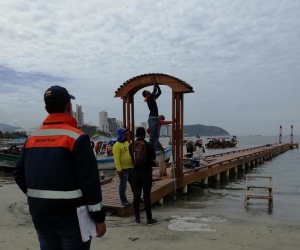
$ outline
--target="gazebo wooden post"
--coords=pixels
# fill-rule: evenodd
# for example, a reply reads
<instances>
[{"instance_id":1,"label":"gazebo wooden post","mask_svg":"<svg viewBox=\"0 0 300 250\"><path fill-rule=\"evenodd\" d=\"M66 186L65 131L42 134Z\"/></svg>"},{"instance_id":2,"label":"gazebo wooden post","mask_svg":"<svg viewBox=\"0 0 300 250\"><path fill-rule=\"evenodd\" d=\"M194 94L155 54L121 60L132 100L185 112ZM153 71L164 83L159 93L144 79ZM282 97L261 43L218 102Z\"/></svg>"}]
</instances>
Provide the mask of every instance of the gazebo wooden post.
<instances>
[{"instance_id":1,"label":"gazebo wooden post","mask_svg":"<svg viewBox=\"0 0 300 250\"><path fill-rule=\"evenodd\" d=\"M183 134L183 125L184 127L183 120L183 114L184 116L183 109L183 93L178 93L179 99L179 111L178 111L180 114L180 134L178 135L179 137L179 145L182 145L178 148L180 149L179 157L180 155L179 159L180 173L181 173L180 177L179 186L182 186L183 182L183 176L184 178L183 169Z\"/></svg>"},{"instance_id":2,"label":"gazebo wooden post","mask_svg":"<svg viewBox=\"0 0 300 250\"><path fill-rule=\"evenodd\" d=\"M123 100L123 127L127 127L129 129L129 133L128 138L129 142L134 140L134 132L135 134L134 127L135 127L134 122L134 98L133 93L129 93L127 96L122 98Z\"/></svg>"},{"instance_id":3,"label":"gazebo wooden post","mask_svg":"<svg viewBox=\"0 0 300 250\"><path fill-rule=\"evenodd\" d=\"M132 128L130 132L129 141L132 140L130 141L134 141L135 128L134 115L134 97L132 93L130 94L131 110L131 123L130 123Z\"/></svg>"},{"instance_id":4,"label":"gazebo wooden post","mask_svg":"<svg viewBox=\"0 0 300 250\"><path fill-rule=\"evenodd\" d=\"M130 142L132 138L132 131L131 114L131 100L130 95L129 93L126 97L126 112L127 110L126 117L126 121L127 127L129 130L128 141Z\"/></svg>"},{"instance_id":5,"label":"gazebo wooden post","mask_svg":"<svg viewBox=\"0 0 300 250\"><path fill-rule=\"evenodd\" d=\"M182 145L183 131L183 93L176 93L172 90L172 122L173 120L172 127L172 143L173 147L172 148L174 165L176 170L177 186L177 187L181 187L182 186L183 174L183 149Z\"/></svg>"},{"instance_id":6,"label":"gazebo wooden post","mask_svg":"<svg viewBox=\"0 0 300 250\"><path fill-rule=\"evenodd\" d=\"M122 98L123 102L123 125L125 128L127 123L126 122L126 98Z\"/></svg>"},{"instance_id":7,"label":"gazebo wooden post","mask_svg":"<svg viewBox=\"0 0 300 250\"><path fill-rule=\"evenodd\" d=\"M176 156L176 147L173 145L176 145L176 140L175 136L176 132L176 116L175 109L176 105L175 94L173 90L172 91L172 134L171 132L172 136L172 155L174 167L175 171L176 169L176 159L178 159L174 156ZM177 177L177 170L176 173L176 179Z\"/></svg>"}]
</instances>

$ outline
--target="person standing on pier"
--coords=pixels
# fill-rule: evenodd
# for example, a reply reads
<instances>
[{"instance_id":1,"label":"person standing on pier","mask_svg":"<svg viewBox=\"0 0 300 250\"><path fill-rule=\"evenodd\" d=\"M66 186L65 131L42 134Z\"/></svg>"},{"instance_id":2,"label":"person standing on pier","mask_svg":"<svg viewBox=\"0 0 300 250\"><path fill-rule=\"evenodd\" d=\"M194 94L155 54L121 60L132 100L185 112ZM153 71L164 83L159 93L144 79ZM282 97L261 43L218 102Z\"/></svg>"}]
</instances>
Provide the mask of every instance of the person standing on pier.
<instances>
[{"instance_id":1,"label":"person standing on pier","mask_svg":"<svg viewBox=\"0 0 300 250\"><path fill-rule=\"evenodd\" d=\"M136 130L136 135L137 139L129 145L129 150L132 161L134 166L132 178L133 182L134 190L134 205L135 219L135 223L140 223L140 202L139 200L143 189L143 194L146 212L147 220L147 225L154 225L158 223L158 221L152 218L151 205L151 199L152 177L152 166L155 166L155 160L156 156L155 151L153 147L149 142L145 141L146 132L143 127L138 127Z\"/></svg>"},{"instance_id":2,"label":"person standing on pier","mask_svg":"<svg viewBox=\"0 0 300 250\"><path fill-rule=\"evenodd\" d=\"M117 130L117 142L114 144L113 149L114 162L118 173L120 182L119 187L119 194L121 203L125 206L129 206L132 205L128 201L126 195L127 183L128 181L130 185L133 192L132 177L132 171L133 167L131 159L128 148L129 147L128 138L128 129L122 127Z\"/></svg>"},{"instance_id":3,"label":"person standing on pier","mask_svg":"<svg viewBox=\"0 0 300 250\"><path fill-rule=\"evenodd\" d=\"M197 150L193 152L193 157L196 157L200 159L200 165L202 165L206 166L208 164L205 155L204 157L205 150L202 143L199 144L198 142L198 148Z\"/></svg>"},{"instance_id":4,"label":"person standing on pier","mask_svg":"<svg viewBox=\"0 0 300 250\"><path fill-rule=\"evenodd\" d=\"M200 140L200 136L199 138L193 138L188 140L185 145L186 147L187 154L191 155L195 150L196 152L197 147L202 147L203 153L205 153L205 149L202 146L202 140Z\"/></svg>"},{"instance_id":5,"label":"person standing on pier","mask_svg":"<svg viewBox=\"0 0 300 250\"><path fill-rule=\"evenodd\" d=\"M102 203L102 197L97 163L94 154L90 145L90 137L77 129L77 122L72 116L72 108L71 99L75 99L65 88L58 86L52 86L44 93L45 109L49 113L42 125L27 141L15 167L14 174L15 180L19 187L28 197L29 210L36 230L40 244L40 249L45 250L67 249L70 250L82 249L86 250L90 249L91 240L83 243L81 237L77 215L76 208L86 204L90 215L96 222L98 237L102 237L106 233L105 216L105 212Z\"/></svg>"},{"instance_id":6,"label":"person standing on pier","mask_svg":"<svg viewBox=\"0 0 300 250\"><path fill-rule=\"evenodd\" d=\"M148 123L150 130L149 137L149 141L153 146L155 150L156 150L158 146L159 130L159 122L158 107L156 101L162 93L160 88L158 84L156 83L156 79L154 76L151 80L153 84L153 89L152 94L150 91L146 90L143 91L142 94L145 99L143 100L148 103L147 104L150 112L149 115L148 119Z\"/></svg>"}]
</instances>

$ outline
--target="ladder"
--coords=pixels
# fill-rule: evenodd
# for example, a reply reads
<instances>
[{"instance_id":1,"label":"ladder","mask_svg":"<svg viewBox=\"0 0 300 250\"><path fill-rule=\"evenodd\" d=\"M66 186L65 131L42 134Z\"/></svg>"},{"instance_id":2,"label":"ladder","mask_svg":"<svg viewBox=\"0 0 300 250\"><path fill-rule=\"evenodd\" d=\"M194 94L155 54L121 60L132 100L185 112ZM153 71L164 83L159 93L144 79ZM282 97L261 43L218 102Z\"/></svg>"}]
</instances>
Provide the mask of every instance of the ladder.
<instances>
[{"instance_id":1,"label":"ladder","mask_svg":"<svg viewBox=\"0 0 300 250\"><path fill-rule=\"evenodd\" d=\"M249 205L248 204L248 200L251 199L267 199L270 207L273 207L273 196L272 181L272 177L268 176L262 176L248 175L246 176L245 191L245 206ZM269 186L262 186L248 185L249 178L250 179L254 179L257 178L262 178L269 179ZM248 192L251 189L262 189L270 191L268 196L264 195L249 195Z\"/></svg>"}]
</instances>

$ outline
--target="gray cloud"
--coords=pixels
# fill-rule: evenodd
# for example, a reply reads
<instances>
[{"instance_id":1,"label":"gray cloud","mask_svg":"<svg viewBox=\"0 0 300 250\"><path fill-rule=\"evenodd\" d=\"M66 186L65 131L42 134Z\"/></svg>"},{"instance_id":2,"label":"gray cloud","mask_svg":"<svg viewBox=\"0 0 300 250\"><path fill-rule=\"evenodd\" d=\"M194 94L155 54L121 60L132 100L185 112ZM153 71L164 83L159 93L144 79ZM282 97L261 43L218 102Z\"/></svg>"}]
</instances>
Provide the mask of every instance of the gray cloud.
<instances>
[{"instance_id":1,"label":"gray cloud","mask_svg":"<svg viewBox=\"0 0 300 250\"><path fill-rule=\"evenodd\" d=\"M9 67L0 64L0 81L2 84L6 83L10 85L23 85L37 83L45 82L62 83L60 84L64 83L69 79L67 79L63 77L57 77L41 73L27 72L19 72ZM5 91L5 89L2 90Z\"/></svg>"},{"instance_id":2,"label":"gray cloud","mask_svg":"<svg viewBox=\"0 0 300 250\"><path fill-rule=\"evenodd\" d=\"M299 105L300 53L300 21L298 17L300 10L300 1L188 1L184 3L171 1L88 1L50 1L26 2L19 0L9 0L0 4L0 72L4 68L5 74L0 74L0 94L3 122L15 119L30 128L40 123L45 115L42 95L46 88L54 83L65 85L76 97L75 103L83 105L86 122L98 123L98 111L107 110L110 116L121 118L121 101L113 98L114 92L122 82L136 75L152 72L161 72L183 79L194 87L196 93L185 95L185 124L197 123L220 126L234 134L277 134L279 124L294 124L296 134L300 134L300 121L297 109ZM167 88L163 88L163 94L158 101L160 112L171 118L171 91ZM147 119L147 108L139 92L136 97L136 120L139 122Z\"/></svg>"}]
</instances>

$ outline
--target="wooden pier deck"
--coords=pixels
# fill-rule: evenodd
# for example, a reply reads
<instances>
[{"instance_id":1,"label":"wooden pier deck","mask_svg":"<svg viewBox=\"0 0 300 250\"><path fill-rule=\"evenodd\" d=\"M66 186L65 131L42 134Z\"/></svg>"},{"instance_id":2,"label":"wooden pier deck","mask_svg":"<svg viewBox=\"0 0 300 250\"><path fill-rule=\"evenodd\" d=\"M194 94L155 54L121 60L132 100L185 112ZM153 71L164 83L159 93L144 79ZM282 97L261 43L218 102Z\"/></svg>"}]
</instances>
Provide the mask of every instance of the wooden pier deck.
<instances>
[{"instance_id":1,"label":"wooden pier deck","mask_svg":"<svg viewBox=\"0 0 300 250\"><path fill-rule=\"evenodd\" d=\"M188 185L201 180L206 185L209 177L214 176L216 181L220 181L220 174L224 173L229 176L229 172L231 169L235 173L237 173L239 168L242 169L256 165L270 159L279 154L294 148L298 148L299 143L284 143L278 144L268 145L240 150L208 156L207 159L210 162L207 166L197 167L193 169L183 169L183 180L176 180L176 185L177 189L182 188L182 192L187 192ZM118 192L119 182L115 177L112 181L101 186L102 190L103 204L106 210L123 217L133 214L133 205L126 207L123 206L120 201ZM163 179L158 176L158 170L153 170L153 181L154 179L151 195L151 203L161 202L165 196L174 191L174 180L169 171L168 171L168 177ZM133 203L133 196L129 185L128 184L127 193L128 202ZM144 209L143 203L140 209Z\"/></svg>"}]
</instances>

